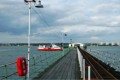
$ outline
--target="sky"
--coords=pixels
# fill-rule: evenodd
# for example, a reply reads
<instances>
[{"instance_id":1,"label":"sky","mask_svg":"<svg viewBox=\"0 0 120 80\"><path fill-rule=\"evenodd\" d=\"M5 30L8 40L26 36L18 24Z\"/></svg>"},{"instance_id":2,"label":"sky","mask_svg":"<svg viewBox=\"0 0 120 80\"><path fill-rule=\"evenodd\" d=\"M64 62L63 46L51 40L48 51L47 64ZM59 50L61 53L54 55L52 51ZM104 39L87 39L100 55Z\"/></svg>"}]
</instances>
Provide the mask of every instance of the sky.
<instances>
[{"instance_id":1,"label":"sky","mask_svg":"<svg viewBox=\"0 0 120 80\"><path fill-rule=\"evenodd\" d=\"M41 2L44 7L45 8L37 8L35 7L35 3L32 3L31 14L31 28L30 41L33 43L44 43L48 42L52 43L57 42L61 42L62 40L62 33L67 34L67 36L63 36L64 42L70 42L70 39L72 39L72 42L90 43L105 42L120 42L120 0L41 0ZM28 18L29 20L28 13L28 4L23 1L25 0L0 0L0 43L26 43L28 40Z\"/></svg>"}]
</instances>

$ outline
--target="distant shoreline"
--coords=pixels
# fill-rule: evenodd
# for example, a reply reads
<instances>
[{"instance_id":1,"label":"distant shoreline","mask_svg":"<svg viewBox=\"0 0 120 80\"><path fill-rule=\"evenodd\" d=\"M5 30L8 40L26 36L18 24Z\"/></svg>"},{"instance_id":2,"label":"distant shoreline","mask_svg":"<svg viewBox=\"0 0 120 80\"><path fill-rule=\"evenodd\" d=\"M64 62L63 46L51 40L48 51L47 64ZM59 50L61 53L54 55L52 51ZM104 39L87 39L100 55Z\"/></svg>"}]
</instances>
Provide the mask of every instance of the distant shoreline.
<instances>
[{"instance_id":1,"label":"distant shoreline","mask_svg":"<svg viewBox=\"0 0 120 80\"><path fill-rule=\"evenodd\" d=\"M109 43L105 44L107 43L99 44L101 43L83 43L84 45L89 46L120 46L120 42L119 44L117 43L113 43L115 44L111 43L107 44ZM0 43L0 46L28 46L28 43ZM52 44L50 43L32 43L29 45L33 46L46 45ZM63 44L61 43L55 43L53 44L59 45ZM72 43L64 43L64 45L68 45ZM73 42L73 44L74 44L74 43Z\"/></svg>"},{"instance_id":2,"label":"distant shoreline","mask_svg":"<svg viewBox=\"0 0 120 80\"><path fill-rule=\"evenodd\" d=\"M28 43L0 43L0 46L28 46ZM46 45L52 44L50 43L32 43L29 45L33 46ZM53 44L60 45L61 45L61 43L55 43ZM64 43L64 45L68 45L70 43Z\"/></svg>"}]
</instances>

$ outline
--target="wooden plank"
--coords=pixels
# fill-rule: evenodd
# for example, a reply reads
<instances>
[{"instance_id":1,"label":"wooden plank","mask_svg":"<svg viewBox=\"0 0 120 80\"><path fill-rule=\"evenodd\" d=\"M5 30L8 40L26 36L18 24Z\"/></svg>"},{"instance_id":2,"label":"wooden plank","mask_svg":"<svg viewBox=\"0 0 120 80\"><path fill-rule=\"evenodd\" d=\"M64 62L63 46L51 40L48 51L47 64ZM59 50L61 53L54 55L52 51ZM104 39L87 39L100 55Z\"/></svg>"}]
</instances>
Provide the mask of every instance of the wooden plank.
<instances>
[{"instance_id":1,"label":"wooden plank","mask_svg":"<svg viewBox=\"0 0 120 80\"><path fill-rule=\"evenodd\" d=\"M57 71L53 72L54 75L50 77L52 78L49 79L59 79L59 78L64 70L66 68L64 68L66 63L64 62L66 58L65 57L62 61L61 59L61 66L60 64L58 69L59 70L53 69ZM58 64L59 64L59 63L58 62Z\"/></svg>"},{"instance_id":2,"label":"wooden plank","mask_svg":"<svg viewBox=\"0 0 120 80\"><path fill-rule=\"evenodd\" d=\"M71 79L72 77L73 67L75 67L74 62L74 55L71 61L71 62L67 76L66 80L67 79ZM74 75L74 74L73 73L73 75ZM74 79L75 79L75 78L74 77Z\"/></svg>"},{"instance_id":3,"label":"wooden plank","mask_svg":"<svg viewBox=\"0 0 120 80\"><path fill-rule=\"evenodd\" d=\"M50 69L52 70L50 70L44 74L41 78L43 79L47 79L52 78L56 75L55 74L61 66L62 64L63 66L63 62L61 61L58 63L54 66L52 66L54 67ZM54 73L53 74L53 72L54 72ZM47 77L46 78L46 76L47 76Z\"/></svg>"},{"instance_id":4,"label":"wooden plank","mask_svg":"<svg viewBox=\"0 0 120 80\"><path fill-rule=\"evenodd\" d=\"M61 79L66 79L71 65L72 59L72 53L71 52L69 56L68 57L68 59L67 57L65 62L68 63L64 66L67 68L64 68L64 72L62 74Z\"/></svg>"},{"instance_id":5,"label":"wooden plank","mask_svg":"<svg viewBox=\"0 0 120 80\"><path fill-rule=\"evenodd\" d=\"M50 70L41 77L41 79L56 79L57 75L56 75L58 72L59 70L60 72L63 66L63 62L65 58L64 58L54 66L52 66L54 67L50 69L52 70ZM65 55L65 57L66 57L66 56ZM47 77L46 78L46 76L47 76Z\"/></svg>"},{"instance_id":6,"label":"wooden plank","mask_svg":"<svg viewBox=\"0 0 120 80\"><path fill-rule=\"evenodd\" d=\"M73 62L71 68L71 76L70 74L71 78L69 79L73 79L71 80L75 79L76 68L77 66L76 67L77 62L76 59L77 61L76 57L77 59L77 54L75 54L75 56L73 58ZM77 53L76 51L75 53Z\"/></svg>"},{"instance_id":7,"label":"wooden plank","mask_svg":"<svg viewBox=\"0 0 120 80\"><path fill-rule=\"evenodd\" d=\"M44 79L42 80L47 79L55 79L59 80L64 79L68 80L69 79L79 79L79 77L75 75L79 73L76 73L79 71L78 67L77 63L78 64L77 58L77 54L76 49L74 49L63 58L55 65L41 76L39 79Z\"/></svg>"},{"instance_id":8,"label":"wooden plank","mask_svg":"<svg viewBox=\"0 0 120 80\"><path fill-rule=\"evenodd\" d=\"M65 56L67 57L62 60L64 64L63 65L61 68L63 69L59 71L58 71L57 75L58 75L57 79L63 79L63 77L61 76L63 76L69 62L69 60L68 60L71 53L68 54L70 55Z\"/></svg>"}]
</instances>

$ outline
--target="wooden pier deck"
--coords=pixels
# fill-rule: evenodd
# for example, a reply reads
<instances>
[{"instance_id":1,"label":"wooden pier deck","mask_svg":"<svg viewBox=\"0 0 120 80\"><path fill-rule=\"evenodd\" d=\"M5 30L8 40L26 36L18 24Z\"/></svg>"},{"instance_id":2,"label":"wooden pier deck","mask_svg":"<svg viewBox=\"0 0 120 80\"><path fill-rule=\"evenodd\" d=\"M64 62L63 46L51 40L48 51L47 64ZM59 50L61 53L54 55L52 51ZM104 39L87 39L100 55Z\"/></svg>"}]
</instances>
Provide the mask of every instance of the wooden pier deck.
<instances>
[{"instance_id":1,"label":"wooden pier deck","mask_svg":"<svg viewBox=\"0 0 120 80\"><path fill-rule=\"evenodd\" d=\"M65 56L57 63L55 64L57 65L55 65L44 73L43 75L36 78L37 79L47 80L45 79L49 80L54 80L52 79L58 80L62 80L60 79L65 80L75 80L80 79L80 76L78 63L77 52L76 48L72 50L71 49L70 53L69 53Z\"/></svg>"}]
</instances>

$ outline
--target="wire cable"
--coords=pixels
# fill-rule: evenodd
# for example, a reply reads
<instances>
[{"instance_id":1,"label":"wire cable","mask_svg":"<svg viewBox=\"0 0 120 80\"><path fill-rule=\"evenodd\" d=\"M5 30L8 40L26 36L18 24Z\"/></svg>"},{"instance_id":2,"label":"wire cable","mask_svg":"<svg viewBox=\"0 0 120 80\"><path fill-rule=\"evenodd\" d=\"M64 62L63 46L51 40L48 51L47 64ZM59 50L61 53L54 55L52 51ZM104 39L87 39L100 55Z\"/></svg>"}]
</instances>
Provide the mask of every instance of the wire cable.
<instances>
[{"instance_id":1,"label":"wire cable","mask_svg":"<svg viewBox=\"0 0 120 80\"><path fill-rule=\"evenodd\" d=\"M50 26L43 16L42 17L42 12L41 14L39 13L32 7L33 11L38 15L42 22L43 21L49 28Z\"/></svg>"}]
</instances>

